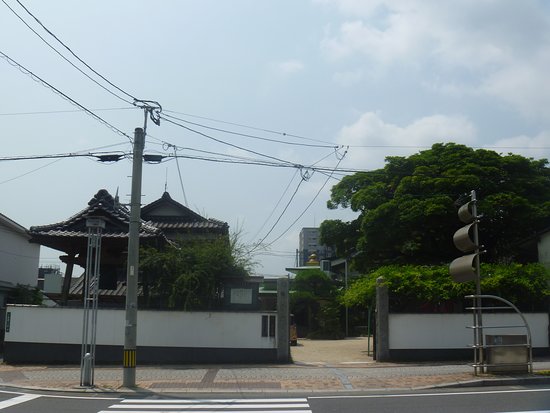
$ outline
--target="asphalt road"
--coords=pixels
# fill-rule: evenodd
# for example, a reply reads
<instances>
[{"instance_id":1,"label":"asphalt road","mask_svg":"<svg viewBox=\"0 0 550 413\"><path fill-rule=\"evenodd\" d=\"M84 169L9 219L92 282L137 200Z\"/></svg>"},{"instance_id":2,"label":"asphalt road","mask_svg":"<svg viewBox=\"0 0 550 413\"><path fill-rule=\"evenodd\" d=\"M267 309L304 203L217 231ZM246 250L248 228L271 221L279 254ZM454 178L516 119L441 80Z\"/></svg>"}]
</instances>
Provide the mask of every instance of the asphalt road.
<instances>
[{"instance_id":1,"label":"asphalt road","mask_svg":"<svg viewBox=\"0 0 550 413\"><path fill-rule=\"evenodd\" d=\"M44 393L40 394L8 392L0 392L0 412L5 413L99 413L146 413L183 412L187 413L238 412L257 413L261 412L298 413L310 412L317 413L371 412L382 413L399 412L416 413L436 412L453 413L457 412L482 413L525 412L550 413L550 386L523 386L521 387L477 388L450 390L438 390L403 392L379 392L375 394L337 395L318 395L307 397L281 397L281 395L249 398L211 398L207 397L199 398L162 397L132 398L109 398L102 395L82 396L72 396Z\"/></svg>"}]
</instances>

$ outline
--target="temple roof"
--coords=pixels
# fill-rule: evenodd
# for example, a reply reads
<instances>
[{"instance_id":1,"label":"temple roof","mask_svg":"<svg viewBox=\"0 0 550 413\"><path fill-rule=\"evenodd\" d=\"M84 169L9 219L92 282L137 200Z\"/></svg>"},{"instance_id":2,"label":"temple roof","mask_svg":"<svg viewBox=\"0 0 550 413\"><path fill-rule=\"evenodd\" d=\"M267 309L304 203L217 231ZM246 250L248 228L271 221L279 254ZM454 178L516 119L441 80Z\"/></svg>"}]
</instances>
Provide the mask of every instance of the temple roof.
<instances>
[{"instance_id":1,"label":"temple roof","mask_svg":"<svg viewBox=\"0 0 550 413\"><path fill-rule=\"evenodd\" d=\"M141 211L141 216L151 224L160 229L173 231L182 230L203 230L224 233L228 233L228 224L218 220L205 218L183 205L172 199L168 192L164 192L161 198L143 207Z\"/></svg>"},{"instance_id":2,"label":"temple roof","mask_svg":"<svg viewBox=\"0 0 550 413\"><path fill-rule=\"evenodd\" d=\"M101 217L105 222L105 227L102 231L102 238L117 239L121 241L127 239L128 235L130 219L130 212L128 208L118 203L118 200L112 197L107 190L101 188L88 203L87 207L64 221L47 225L30 227L29 233L32 238L30 241L62 251L67 251L68 247L69 239L77 239L83 242L87 239L89 231L86 225L87 218L94 217ZM163 238L162 230L142 220L140 227L139 238Z\"/></svg>"}]
</instances>

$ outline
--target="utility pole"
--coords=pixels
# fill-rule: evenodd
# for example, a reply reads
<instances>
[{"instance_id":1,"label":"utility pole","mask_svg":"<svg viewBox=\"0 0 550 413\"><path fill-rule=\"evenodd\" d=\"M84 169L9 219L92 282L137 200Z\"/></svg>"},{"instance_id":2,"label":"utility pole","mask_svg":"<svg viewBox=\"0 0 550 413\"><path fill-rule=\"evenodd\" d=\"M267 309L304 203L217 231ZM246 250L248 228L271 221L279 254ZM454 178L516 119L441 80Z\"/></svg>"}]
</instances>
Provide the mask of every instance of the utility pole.
<instances>
[{"instance_id":1,"label":"utility pole","mask_svg":"<svg viewBox=\"0 0 550 413\"><path fill-rule=\"evenodd\" d=\"M134 139L131 194L130 217L128 241L126 310L123 360L123 386L131 388L136 386L137 332L138 288L139 262L139 234L141 223L141 193L143 156L148 116L156 125L160 125L160 113L162 109L159 103L152 101L137 100L133 103L144 110L144 128L135 128Z\"/></svg>"},{"instance_id":2,"label":"utility pole","mask_svg":"<svg viewBox=\"0 0 550 413\"><path fill-rule=\"evenodd\" d=\"M141 128L136 128L134 135L132 181L128 248L127 271L126 309L123 364L123 387L135 387L136 365L137 329L137 296L138 280L139 258L139 235L141 220L140 214L141 200L142 168L143 155L145 140L145 131Z\"/></svg>"}]
</instances>

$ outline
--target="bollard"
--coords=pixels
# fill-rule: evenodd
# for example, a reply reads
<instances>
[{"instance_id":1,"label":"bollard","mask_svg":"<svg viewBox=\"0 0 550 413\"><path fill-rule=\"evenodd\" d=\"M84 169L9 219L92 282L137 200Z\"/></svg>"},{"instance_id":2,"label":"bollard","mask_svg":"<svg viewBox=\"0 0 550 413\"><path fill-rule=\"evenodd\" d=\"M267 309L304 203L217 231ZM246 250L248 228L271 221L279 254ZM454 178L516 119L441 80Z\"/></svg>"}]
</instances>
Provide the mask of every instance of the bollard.
<instances>
[{"instance_id":1,"label":"bollard","mask_svg":"<svg viewBox=\"0 0 550 413\"><path fill-rule=\"evenodd\" d=\"M83 365L81 375L81 386L85 387L89 387L93 386L93 382L92 365L93 358L91 354L90 353L86 353L83 359Z\"/></svg>"}]
</instances>

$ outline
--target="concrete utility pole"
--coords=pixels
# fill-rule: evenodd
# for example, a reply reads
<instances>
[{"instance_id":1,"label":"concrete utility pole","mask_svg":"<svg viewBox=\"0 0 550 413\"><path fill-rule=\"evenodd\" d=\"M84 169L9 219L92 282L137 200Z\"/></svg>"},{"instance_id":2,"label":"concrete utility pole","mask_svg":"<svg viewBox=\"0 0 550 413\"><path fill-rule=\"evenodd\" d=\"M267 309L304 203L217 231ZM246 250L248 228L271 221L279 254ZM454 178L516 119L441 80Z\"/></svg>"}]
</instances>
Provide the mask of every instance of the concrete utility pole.
<instances>
[{"instance_id":1,"label":"concrete utility pole","mask_svg":"<svg viewBox=\"0 0 550 413\"><path fill-rule=\"evenodd\" d=\"M123 363L123 387L135 387L136 383L136 358L137 336L137 299L139 260L139 235L141 220L141 194L143 154L145 141L145 134L144 129L136 127L134 137L133 160L130 218L128 248L127 271L126 314Z\"/></svg>"}]
</instances>

